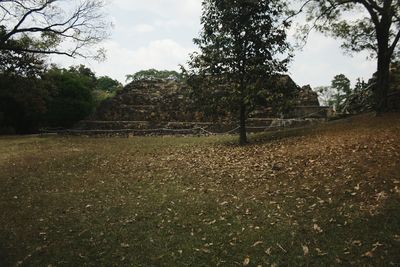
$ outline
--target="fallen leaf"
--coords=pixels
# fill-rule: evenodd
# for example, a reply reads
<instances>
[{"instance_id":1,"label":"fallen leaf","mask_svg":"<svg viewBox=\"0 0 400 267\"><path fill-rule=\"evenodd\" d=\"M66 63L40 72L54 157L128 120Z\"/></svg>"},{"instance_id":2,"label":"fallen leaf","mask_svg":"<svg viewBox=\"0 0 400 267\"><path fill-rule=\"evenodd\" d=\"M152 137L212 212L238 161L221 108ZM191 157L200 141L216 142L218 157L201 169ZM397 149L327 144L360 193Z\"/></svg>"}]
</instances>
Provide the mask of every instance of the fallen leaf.
<instances>
[{"instance_id":1,"label":"fallen leaf","mask_svg":"<svg viewBox=\"0 0 400 267\"><path fill-rule=\"evenodd\" d=\"M304 245L302 245L303 251L304 252L304 256L307 256L309 254L309 250L308 246Z\"/></svg>"},{"instance_id":2,"label":"fallen leaf","mask_svg":"<svg viewBox=\"0 0 400 267\"><path fill-rule=\"evenodd\" d=\"M129 248L131 246L129 244L125 243L121 243L121 245L120 243L121 247L125 248Z\"/></svg>"},{"instance_id":3,"label":"fallen leaf","mask_svg":"<svg viewBox=\"0 0 400 267\"><path fill-rule=\"evenodd\" d=\"M258 241L254 243L251 247L254 247L263 243L263 241Z\"/></svg>"},{"instance_id":4,"label":"fallen leaf","mask_svg":"<svg viewBox=\"0 0 400 267\"><path fill-rule=\"evenodd\" d=\"M243 264L243 266L248 266L250 263L250 259L248 256L244 259Z\"/></svg>"},{"instance_id":5,"label":"fallen leaf","mask_svg":"<svg viewBox=\"0 0 400 267\"><path fill-rule=\"evenodd\" d=\"M323 231L318 224L314 224L313 227L314 230L319 233L322 233Z\"/></svg>"},{"instance_id":6,"label":"fallen leaf","mask_svg":"<svg viewBox=\"0 0 400 267\"><path fill-rule=\"evenodd\" d=\"M363 257L365 257L372 258L374 256L372 251L369 251L365 253L361 256Z\"/></svg>"},{"instance_id":7,"label":"fallen leaf","mask_svg":"<svg viewBox=\"0 0 400 267\"><path fill-rule=\"evenodd\" d=\"M319 256L323 256L329 254L327 253L322 251L322 250L318 248L314 249L316 250Z\"/></svg>"}]
</instances>

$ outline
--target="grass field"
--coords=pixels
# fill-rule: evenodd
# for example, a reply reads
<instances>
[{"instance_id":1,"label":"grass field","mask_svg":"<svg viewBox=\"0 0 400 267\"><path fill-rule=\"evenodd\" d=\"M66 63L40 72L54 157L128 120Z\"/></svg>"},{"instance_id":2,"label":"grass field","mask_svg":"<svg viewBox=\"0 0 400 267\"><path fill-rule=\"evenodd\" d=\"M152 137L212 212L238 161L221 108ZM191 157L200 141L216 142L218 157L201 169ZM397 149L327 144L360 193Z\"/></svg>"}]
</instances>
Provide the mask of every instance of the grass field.
<instances>
[{"instance_id":1,"label":"grass field","mask_svg":"<svg viewBox=\"0 0 400 267\"><path fill-rule=\"evenodd\" d=\"M52 137L0 137L0 266L336 266L400 266L400 114L390 114L377 118L366 115L312 129L296 130L251 136L252 143L244 147L235 146L236 137L228 136L198 137L144 137L122 138Z\"/></svg>"}]
</instances>

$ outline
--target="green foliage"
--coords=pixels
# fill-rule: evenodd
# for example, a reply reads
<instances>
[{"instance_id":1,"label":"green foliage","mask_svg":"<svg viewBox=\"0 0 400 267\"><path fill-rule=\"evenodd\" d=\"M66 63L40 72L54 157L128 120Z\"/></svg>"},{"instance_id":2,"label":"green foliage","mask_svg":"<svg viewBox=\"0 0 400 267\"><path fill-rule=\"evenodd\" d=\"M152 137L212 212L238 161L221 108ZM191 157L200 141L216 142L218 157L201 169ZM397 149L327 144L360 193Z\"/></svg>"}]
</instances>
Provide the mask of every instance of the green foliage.
<instances>
[{"instance_id":1,"label":"green foliage","mask_svg":"<svg viewBox=\"0 0 400 267\"><path fill-rule=\"evenodd\" d=\"M335 92L334 96L332 100L333 104L336 108L336 110L340 110L342 109L342 105L346 98L348 98L351 93L350 80L343 74L339 74L334 77L331 83L331 87Z\"/></svg>"},{"instance_id":2,"label":"green foliage","mask_svg":"<svg viewBox=\"0 0 400 267\"><path fill-rule=\"evenodd\" d=\"M351 88L350 81L344 74L335 75L330 86L325 86L317 87L316 89L319 95L319 98L322 104L328 106L335 107L338 112L349 112L349 102L357 102L357 109L363 109L367 110L370 106L370 101L365 101L365 99L359 100L359 98L371 97L371 92L366 92L365 90L368 86L368 84L364 82L364 80L360 78L357 79L354 88ZM365 107L361 106L365 103Z\"/></svg>"},{"instance_id":3,"label":"green foliage","mask_svg":"<svg viewBox=\"0 0 400 267\"><path fill-rule=\"evenodd\" d=\"M46 103L47 93L40 81L39 77L45 70L44 60L40 56L28 53L21 53L13 51L0 50L0 133L25 133L32 132L36 130L46 110ZM29 38L25 37L13 42L13 45L17 47L27 47L33 41ZM2 31L0 26L0 32Z\"/></svg>"},{"instance_id":4,"label":"green foliage","mask_svg":"<svg viewBox=\"0 0 400 267\"><path fill-rule=\"evenodd\" d=\"M0 65L0 133L4 128L9 133L29 133L37 131L42 126L56 126L69 127L79 120L83 119L93 111L94 107L98 105L105 99L114 96L115 92L122 87L120 83L108 77L97 78L93 71L83 65L73 66L68 69L60 69L55 66L46 71L44 63L44 57L34 53L19 52L0 49L0 59L3 64ZM14 47L28 48L35 42L26 36L17 40L12 40Z\"/></svg>"},{"instance_id":5,"label":"green foliage","mask_svg":"<svg viewBox=\"0 0 400 267\"><path fill-rule=\"evenodd\" d=\"M375 106L375 110L379 113L386 111L388 106L388 95L390 84L390 63L399 55L400 51L398 44L400 39L400 2L397 0L376 0L364 1L354 0L342 1L320 0L301 0L303 6L307 11L307 20L312 24L302 27L307 36L311 29L316 29L322 32L330 34L336 38L341 38L343 41L342 47L349 52L356 52L365 51L370 52L370 56L377 58L377 86L375 86L373 91Z\"/></svg>"},{"instance_id":6,"label":"green foliage","mask_svg":"<svg viewBox=\"0 0 400 267\"><path fill-rule=\"evenodd\" d=\"M84 79L86 80L87 87L88 86L93 89L94 88L95 88L97 83L97 79L95 73L89 68L82 64L78 66L70 66L68 70L71 73L78 75L76 76Z\"/></svg>"},{"instance_id":7,"label":"green foliage","mask_svg":"<svg viewBox=\"0 0 400 267\"><path fill-rule=\"evenodd\" d=\"M0 73L9 76L34 77L41 73L45 70L44 57L36 54L28 53L17 51L4 50L0 49ZM33 40L26 36L17 40L10 41L13 47L21 49L27 48L33 44ZM0 36L3 29L0 26Z\"/></svg>"},{"instance_id":8,"label":"green foliage","mask_svg":"<svg viewBox=\"0 0 400 267\"><path fill-rule=\"evenodd\" d=\"M102 102L115 96L116 94L116 92L111 92L100 90L96 89L98 90L94 90L92 93L94 100L94 105L96 108L99 107Z\"/></svg>"},{"instance_id":9,"label":"green foliage","mask_svg":"<svg viewBox=\"0 0 400 267\"><path fill-rule=\"evenodd\" d=\"M201 52L192 54L190 63L191 75L195 81L194 91L200 91L197 96L204 96L201 101L213 101L219 103L214 105L222 105L231 110L239 113L241 127L241 143L246 142L245 131L245 120L253 105L255 97L260 89L256 85L258 80L263 77L269 77L275 73L286 71L286 66L289 60L284 56L289 47L287 43L285 30L289 25L281 20L281 16L284 12L286 7L282 1L269 1L265 0L257 1L243 0L235 1L204 0L203 5L203 11L201 22L203 27L199 38L193 40L199 47Z\"/></svg>"},{"instance_id":10,"label":"green foliage","mask_svg":"<svg viewBox=\"0 0 400 267\"><path fill-rule=\"evenodd\" d=\"M133 74L126 75L126 81L130 81L149 80L154 80L158 79L167 80L171 80L182 81L183 77L184 76L176 71L163 70L149 69L147 70L142 70Z\"/></svg>"},{"instance_id":11,"label":"green foliage","mask_svg":"<svg viewBox=\"0 0 400 267\"><path fill-rule=\"evenodd\" d=\"M54 126L71 127L76 122L83 119L89 115L90 115L94 108L94 101L92 93L93 87L92 75L87 75L87 72L80 72L73 68L67 69L60 69L53 67L42 78L48 88L51 97L48 104L48 110L46 118L49 125Z\"/></svg>"},{"instance_id":12,"label":"green foliage","mask_svg":"<svg viewBox=\"0 0 400 267\"><path fill-rule=\"evenodd\" d=\"M34 77L11 76L3 73L0 76L0 133L15 133L21 134L33 132L37 130L47 109L46 100L48 97L48 93L40 80ZM5 132L4 129L9 129Z\"/></svg>"},{"instance_id":13,"label":"green foliage","mask_svg":"<svg viewBox=\"0 0 400 267\"><path fill-rule=\"evenodd\" d=\"M120 82L107 76L102 76L96 79L95 89L92 93L94 98L95 106L98 107L103 101L112 97L115 96L118 91L122 90L123 86Z\"/></svg>"},{"instance_id":14,"label":"green foliage","mask_svg":"<svg viewBox=\"0 0 400 267\"><path fill-rule=\"evenodd\" d=\"M361 78L357 78L356 83L354 89L355 93L356 92L360 91L368 86L368 84Z\"/></svg>"},{"instance_id":15,"label":"green foliage","mask_svg":"<svg viewBox=\"0 0 400 267\"><path fill-rule=\"evenodd\" d=\"M307 20L312 23L311 27L323 32L331 34L334 38L341 38L343 41L342 47L349 52L369 51L373 57L378 57L378 43L380 38L384 38L384 34L388 35L387 41L395 50L397 41L396 38L400 31L400 26L398 22L400 15L400 4L396 1L359 1L355 0L345 1L332 1L326 0L320 1L313 0L311 1L300 1L306 3L307 11ZM310 30L310 25L306 25L304 29L308 32Z\"/></svg>"},{"instance_id":16,"label":"green foliage","mask_svg":"<svg viewBox=\"0 0 400 267\"><path fill-rule=\"evenodd\" d=\"M107 76L102 76L98 78L97 77L96 85L96 89L102 91L110 93L112 93L122 89L122 84L118 81Z\"/></svg>"}]
</instances>

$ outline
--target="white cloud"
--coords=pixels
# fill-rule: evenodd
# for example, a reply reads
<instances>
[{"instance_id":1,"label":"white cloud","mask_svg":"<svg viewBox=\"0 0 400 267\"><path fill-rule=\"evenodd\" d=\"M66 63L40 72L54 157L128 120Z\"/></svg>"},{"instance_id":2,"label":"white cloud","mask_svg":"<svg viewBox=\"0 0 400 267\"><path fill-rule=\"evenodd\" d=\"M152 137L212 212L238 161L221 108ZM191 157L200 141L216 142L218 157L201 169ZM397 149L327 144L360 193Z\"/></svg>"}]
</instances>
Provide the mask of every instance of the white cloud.
<instances>
[{"instance_id":1,"label":"white cloud","mask_svg":"<svg viewBox=\"0 0 400 267\"><path fill-rule=\"evenodd\" d=\"M132 74L140 70L154 68L158 69L177 70L179 69L179 64L185 64L188 59L188 54L194 51L194 47L185 47L170 39L152 41L147 45L135 50L131 50L123 47L119 44L113 41L108 41L103 44L103 46L107 51L107 61L99 63L80 59L75 60L55 57L52 61L65 67L72 65L84 64L94 70L98 76L106 75L115 78L124 83L126 74Z\"/></svg>"},{"instance_id":2,"label":"white cloud","mask_svg":"<svg viewBox=\"0 0 400 267\"><path fill-rule=\"evenodd\" d=\"M114 0L113 3L115 6L122 10L128 10L133 12L137 12L143 14L148 14L152 17L163 20L168 21L172 20L184 26L198 24L199 18L201 14L201 0L150 0L146 1L140 0Z\"/></svg>"},{"instance_id":3,"label":"white cloud","mask_svg":"<svg viewBox=\"0 0 400 267\"><path fill-rule=\"evenodd\" d=\"M367 55L366 53L359 53L352 55L354 56L345 55L343 50L340 47L340 41L334 39L318 33L312 33L306 45L302 51L296 51L294 61L290 67L290 73L293 79L300 85L309 84L314 87L324 85L329 85L334 76L338 74L344 74L354 83L357 78L361 77L367 80L372 77L373 72L376 70L376 65L375 61L366 59Z\"/></svg>"},{"instance_id":4,"label":"white cloud","mask_svg":"<svg viewBox=\"0 0 400 267\"><path fill-rule=\"evenodd\" d=\"M188 48L182 46L176 42L170 39L165 39L163 40L157 40L150 42L148 46L140 48L134 52L132 60L137 68L144 69L148 68L171 69L178 69L178 65L187 62L188 54L193 51L193 48Z\"/></svg>"},{"instance_id":5,"label":"white cloud","mask_svg":"<svg viewBox=\"0 0 400 267\"><path fill-rule=\"evenodd\" d=\"M133 27L133 31L134 31L138 33L146 33L153 32L155 30L154 26L147 24L139 24Z\"/></svg>"}]
</instances>

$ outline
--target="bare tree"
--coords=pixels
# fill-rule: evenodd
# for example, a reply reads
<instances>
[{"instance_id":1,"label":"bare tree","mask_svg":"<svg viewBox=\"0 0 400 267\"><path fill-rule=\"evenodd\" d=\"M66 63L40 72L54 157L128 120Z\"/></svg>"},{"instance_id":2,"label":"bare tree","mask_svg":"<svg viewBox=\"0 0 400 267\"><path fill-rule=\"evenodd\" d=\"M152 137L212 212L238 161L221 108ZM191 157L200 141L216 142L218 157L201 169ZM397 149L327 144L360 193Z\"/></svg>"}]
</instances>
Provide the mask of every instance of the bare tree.
<instances>
[{"instance_id":1,"label":"bare tree","mask_svg":"<svg viewBox=\"0 0 400 267\"><path fill-rule=\"evenodd\" d=\"M102 50L93 51L92 47L108 37L111 25L107 20L103 12L104 2L101 0L68 0L64 1L58 0L0 0L0 51L9 51L17 53L52 54L65 55L71 57L76 57L97 58L103 54Z\"/></svg>"}]
</instances>

